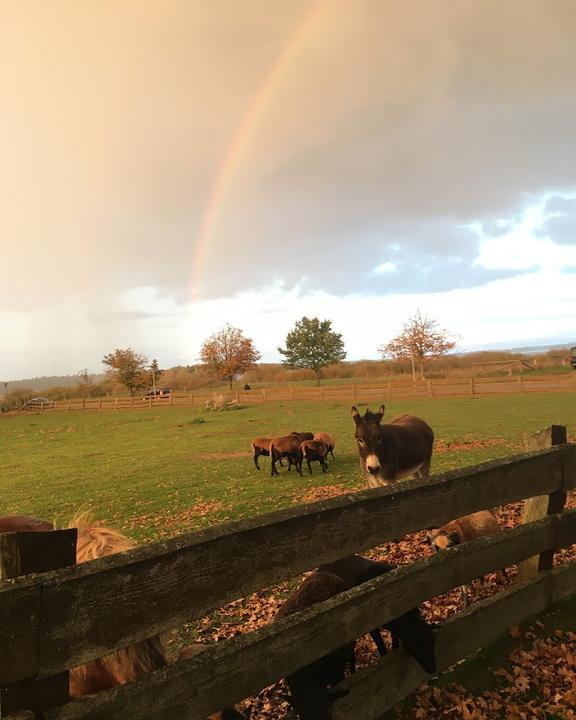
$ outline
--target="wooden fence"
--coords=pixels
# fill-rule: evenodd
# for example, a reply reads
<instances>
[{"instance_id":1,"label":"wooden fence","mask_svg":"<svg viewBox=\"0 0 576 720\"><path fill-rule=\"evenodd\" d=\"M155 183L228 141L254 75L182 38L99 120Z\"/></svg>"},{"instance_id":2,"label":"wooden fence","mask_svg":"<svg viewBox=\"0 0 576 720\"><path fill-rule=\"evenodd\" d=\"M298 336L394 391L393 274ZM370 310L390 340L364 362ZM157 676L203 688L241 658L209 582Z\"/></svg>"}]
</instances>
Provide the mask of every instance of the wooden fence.
<instances>
[{"instance_id":1,"label":"wooden fence","mask_svg":"<svg viewBox=\"0 0 576 720\"><path fill-rule=\"evenodd\" d=\"M397 380L376 384L356 384L324 385L319 387L301 386L278 386L247 391L239 390L228 392L210 392L202 391L185 394L174 393L167 397L152 399L124 397L87 398L58 401L51 405L33 409L43 411L66 410L117 410L121 409L204 405L219 398L244 404L271 402L308 400L321 401L347 401L356 402L423 397L470 397L520 393L576 391L576 372L572 375L524 376L520 375L515 377L438 379L416 382Z\"/></svg>"},{"instance_id":2,"label":"wooden fence","mask_svg":"<svg viewBox=\"0 0 576 720\"><path fill-rule=\"evenodd\" d=\"M39 717L15 714L33 708L50 720L199 719L256 692L290 672L409 610L413 606L491 571L538 556L518 584L447 619L437 631L437 666L442 671L505 631L576 592L576 561L552 567L554 550L576 544L576 511L563 511L566 493L576 487L576 444L565 444L565 429L556 427L538 436L537 445L562 444L430 478L404 482L397 486L363 491L193 533L78 566L50 570L50 543L56 543L64 563L69 563L69 546L75 542L75 531L0 535L0 567L5 577L16 577L0 583L0 680L3 717ZM216 643L196 657L180 661L117 688L66 703L66 679L69 668L205 615L233 600L326 563L479 510L545 494L549 498L528 524L462 545L408 565L247 635ZM334 703L332 715L335 720L373 720L427 679L426 673L402 648L344 681L351 692ZM37 562L42 573L26 575Z\"/></svg>"}]
</instances>

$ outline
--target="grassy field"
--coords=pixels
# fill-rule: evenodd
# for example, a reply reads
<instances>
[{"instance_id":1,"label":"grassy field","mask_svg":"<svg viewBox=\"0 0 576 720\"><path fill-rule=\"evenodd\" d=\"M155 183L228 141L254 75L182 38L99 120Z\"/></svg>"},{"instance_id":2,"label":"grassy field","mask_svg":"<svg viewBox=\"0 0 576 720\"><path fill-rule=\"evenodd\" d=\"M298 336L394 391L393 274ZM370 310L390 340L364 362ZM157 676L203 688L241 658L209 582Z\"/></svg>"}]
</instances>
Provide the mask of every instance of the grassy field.
<instances>
[{"instance_id":1,"label":"grassy field","mask_svg":"<svg viewBox=\"0 0 576 720\"><path fill-rule=\"evenodd\" d=\"M96 517L116 526L140 540L164 537L230 519L237 519L288 506L296 502L317 499L335 487L357 489L365 487L359 471L349 404L295 402L263 405L224 412L209 412L179 408L111 412L66 412L0 417L0 514L27 513L64 522L80 509L92 509ZM515 453L522 450L523 436L551 423L565 424L573 436L576 425L575 395L559 393L486 398L428 399L389 403L387 417L407 411L421 416L433 426L437 440L433 464L435 473ZM293 471L271 479L268 458L261 458L262 471L255 471L249 448L250 439L259 435L323 429L337 436L336 459L325 476L316 465L314 475L301 478Z\"/></svg>"}]
</instances>

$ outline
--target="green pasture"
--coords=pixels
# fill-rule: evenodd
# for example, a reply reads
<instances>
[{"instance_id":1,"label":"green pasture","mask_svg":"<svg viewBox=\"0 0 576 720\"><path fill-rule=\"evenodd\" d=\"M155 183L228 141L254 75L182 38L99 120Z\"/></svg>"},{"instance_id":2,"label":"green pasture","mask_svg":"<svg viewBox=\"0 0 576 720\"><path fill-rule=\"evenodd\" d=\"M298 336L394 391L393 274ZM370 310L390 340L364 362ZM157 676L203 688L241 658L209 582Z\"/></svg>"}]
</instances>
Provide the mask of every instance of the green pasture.
<instances>
[{"instance_id":1,"label":"green pasture","mask_svg":"<svg viewBox=\"0 0 576 720\"><path fill-rule=\"evenodd\" d=\"M226 520L251 516L295 504L316 488L335 485L353 490L363 488L354 441L349 403L290 402L262 404L230 411L210 412L178 407L124 411L51 412L0 417L0 514L31 514L64 522L80 509L91 509L95 516L142 540L164 537ZM433 473L460 467L522 451L523 437L550 423L565 424L573 438L576 426L576 393L558 393L477 398L427 399L389 402L386 417L408 412L421 416L433 427L438 443L433 462ZM283 434L292 430L303 431L328 430L337 438L336 459L325 476L314 463L314 475L300 478L295 471L281 470L280 477L271 478L269 458L260 458L262 470L257 472L251 459L250 440L259 435Z\"/></svg>"}]
</instances>

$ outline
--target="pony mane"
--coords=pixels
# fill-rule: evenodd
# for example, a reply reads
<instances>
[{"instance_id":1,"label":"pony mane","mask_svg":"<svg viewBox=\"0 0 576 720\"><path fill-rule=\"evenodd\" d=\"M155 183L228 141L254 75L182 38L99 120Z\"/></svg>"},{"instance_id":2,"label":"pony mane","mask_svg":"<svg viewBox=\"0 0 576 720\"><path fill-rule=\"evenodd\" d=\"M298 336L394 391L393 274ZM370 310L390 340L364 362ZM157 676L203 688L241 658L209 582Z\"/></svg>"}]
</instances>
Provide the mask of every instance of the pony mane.
<instances>
[{"instance_id":1,"label":"pony mane","mask_svg":"<svg viewBox=\"0 0 576 720\"><path fill-rule=\"evenodd\" d=\"M77 563L80 563L137 548L137 542L125 536L117 530L100 525L89 512L82 512L75 515L67 527L77 529L78 533L76 557Z\"/></svg>"},{"instance_id":2,"label":"pony mane","mask_svg":"<svg viewBox=\"0 0 576 720\"><path fill-rule=\"evenodd\" d=\"M135 679L141 675L165 666L166 662L163 646L159 636L155 636L70 670L69 690L71 697L75 698L105 690ZM101 525L93 519L91 513L85 511L76 514L68 524L68 528L76 528L78 532L76 556L77 564L136 548L138 544L118 531Z\"/></svg>"}]
</instances>

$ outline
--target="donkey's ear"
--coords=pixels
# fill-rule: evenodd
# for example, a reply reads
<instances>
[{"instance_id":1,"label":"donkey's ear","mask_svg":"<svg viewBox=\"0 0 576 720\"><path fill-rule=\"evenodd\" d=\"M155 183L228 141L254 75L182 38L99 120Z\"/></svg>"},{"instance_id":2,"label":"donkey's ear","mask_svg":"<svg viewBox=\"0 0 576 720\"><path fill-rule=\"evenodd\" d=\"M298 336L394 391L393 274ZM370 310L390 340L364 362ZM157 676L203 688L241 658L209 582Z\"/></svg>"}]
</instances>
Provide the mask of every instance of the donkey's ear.
<instances>
[{"instance_id":1,"label":"donkey's ear","mask_svg":"<svg viewBox=\"0 0 576 720\"><path fill-rule=\"evenodd\" d=\"M376 412L375 414L377 417L377 422L380 423L384 415L385 410L385 406L382 404L379 409L377 414Z\"/></svg>"},{"instance_id":2,"label":"donkey's ear","mask_svg":"<svg viewBox=\"0 0 576 720\"><path fill-rule=\"evenodd\" d=\"M351 413L354 421L357 427L360 424L361 420L361 416L356 406L352 406Z\"/></svg>"}]
</instances>

